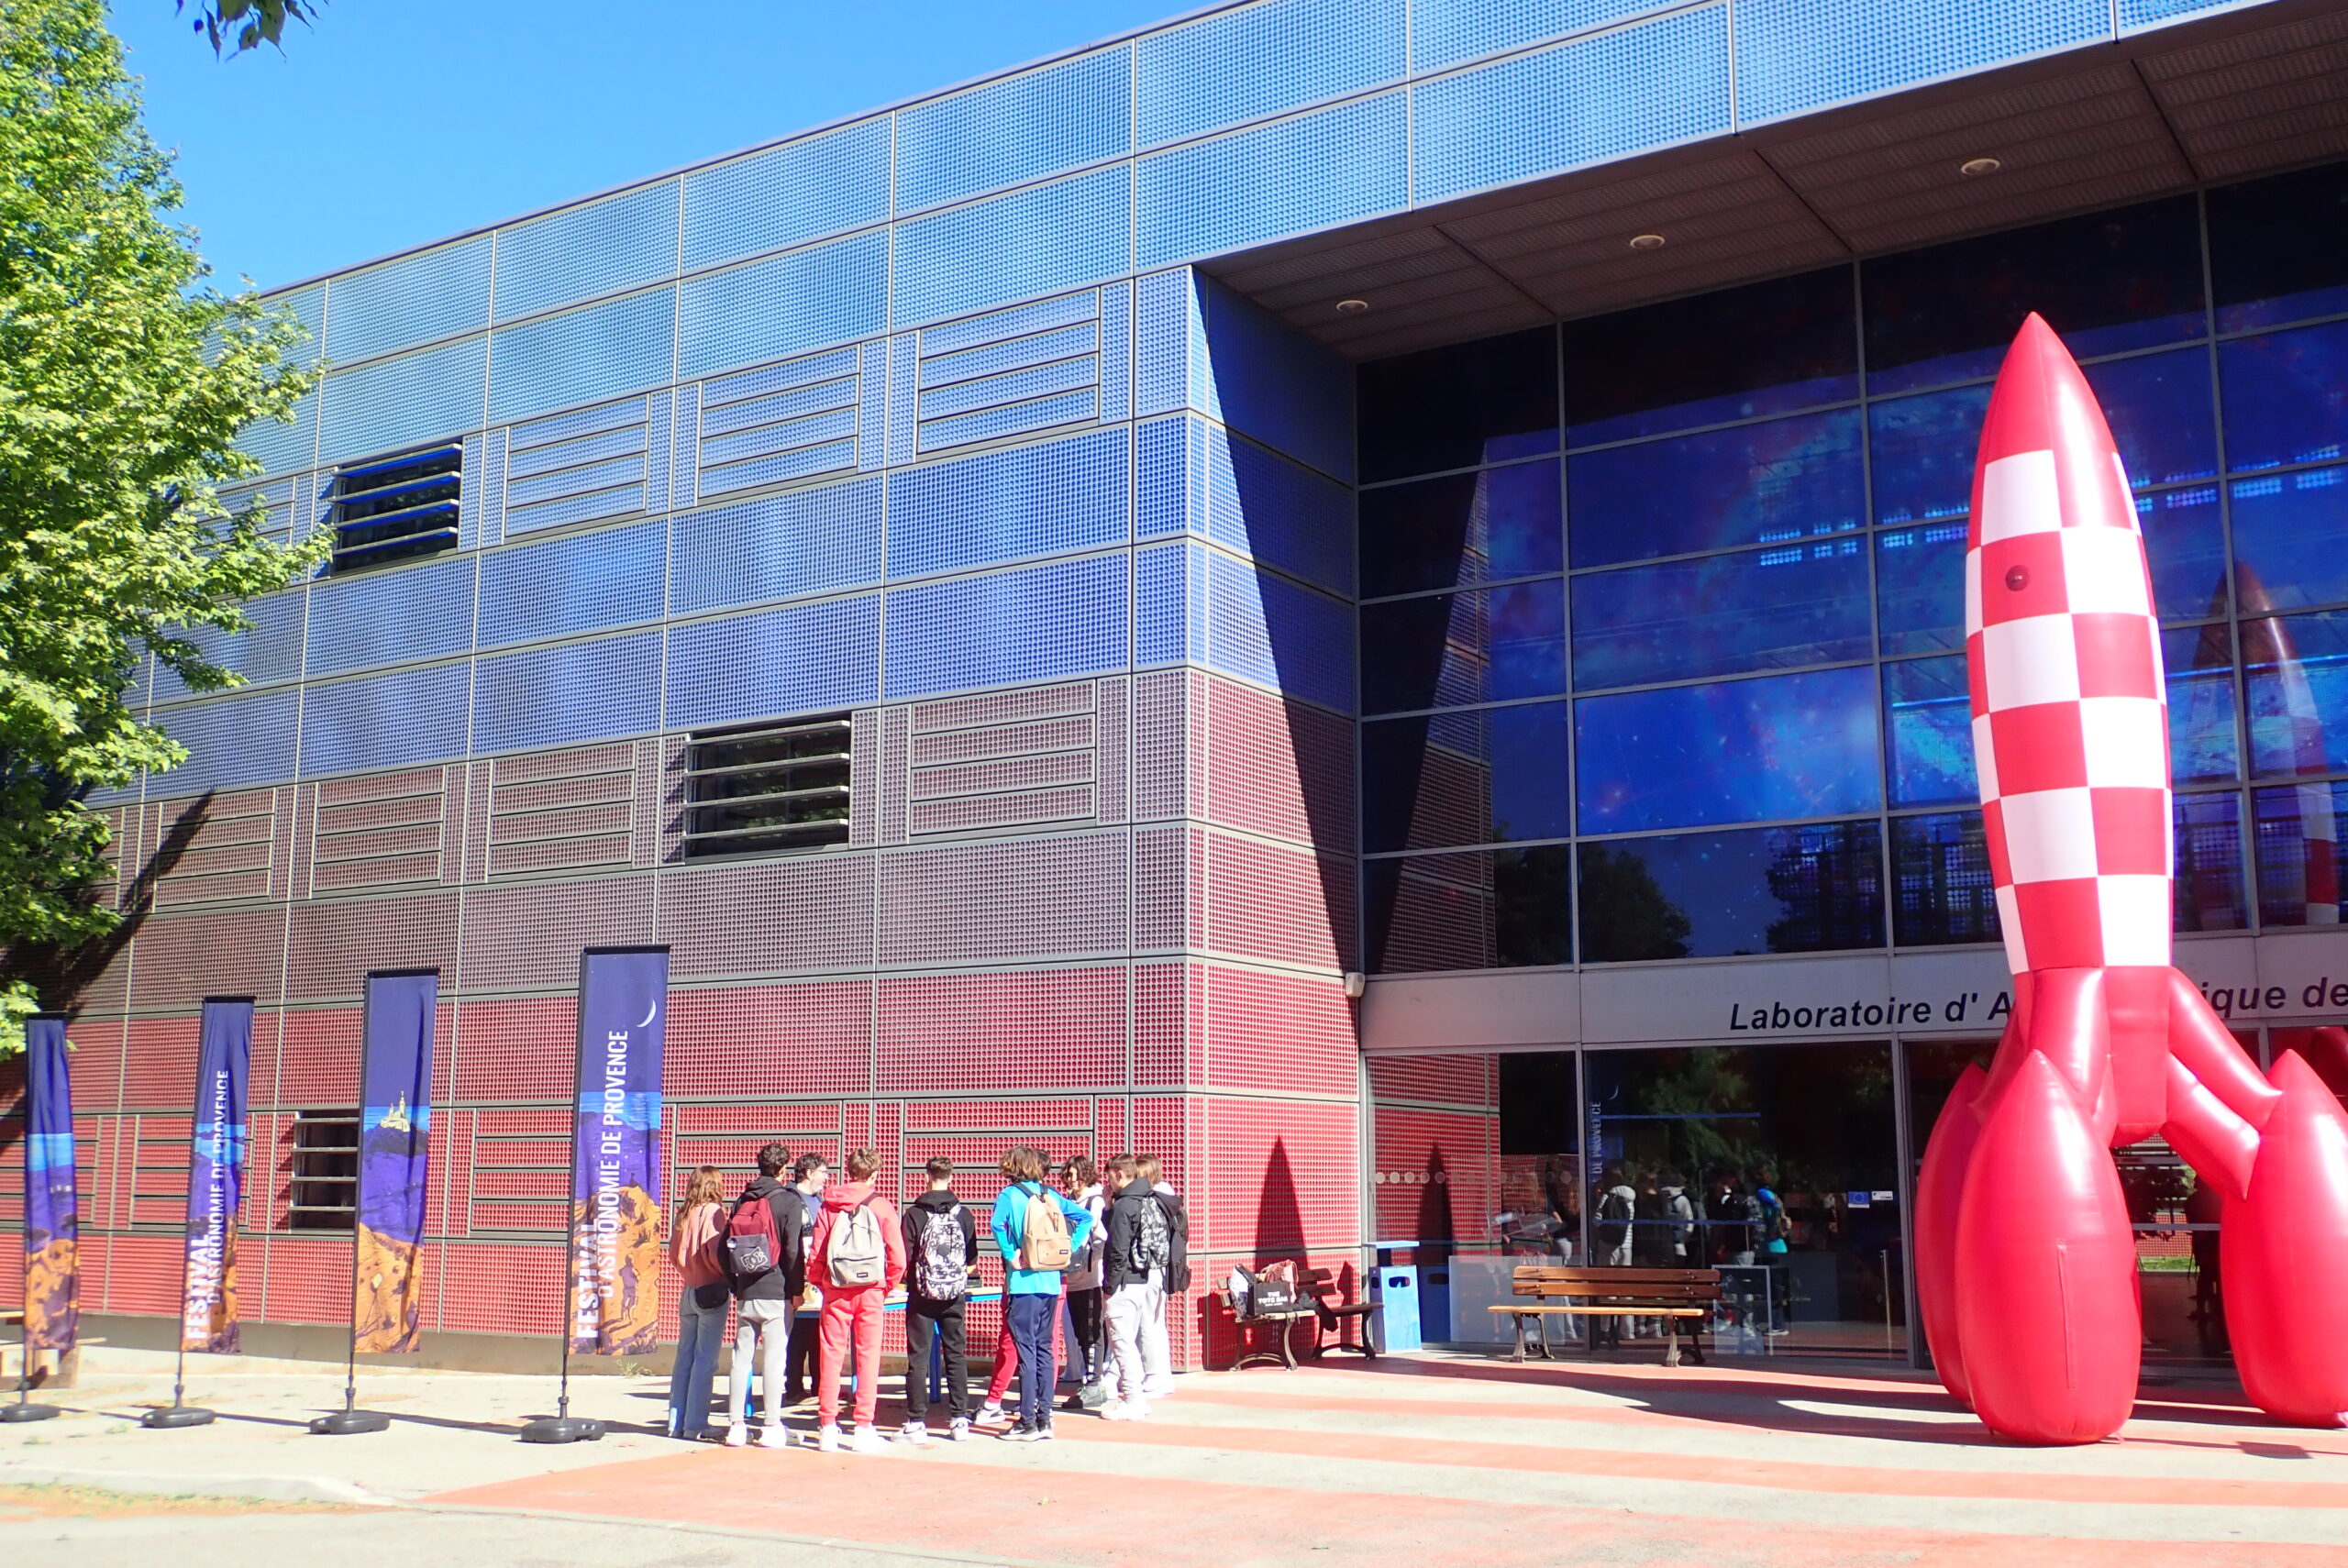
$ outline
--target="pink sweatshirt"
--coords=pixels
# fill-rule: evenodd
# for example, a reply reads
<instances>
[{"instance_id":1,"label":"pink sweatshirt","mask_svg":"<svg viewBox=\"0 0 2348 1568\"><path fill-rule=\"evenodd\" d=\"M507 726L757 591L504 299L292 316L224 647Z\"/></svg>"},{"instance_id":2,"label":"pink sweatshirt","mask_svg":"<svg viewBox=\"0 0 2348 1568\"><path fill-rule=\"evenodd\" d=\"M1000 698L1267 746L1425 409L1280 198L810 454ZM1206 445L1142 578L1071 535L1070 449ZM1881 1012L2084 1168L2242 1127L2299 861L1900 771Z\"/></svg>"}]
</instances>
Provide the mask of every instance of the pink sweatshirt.
<instances>
[{"instance_id":1,"label":"pink sweatshirt","mask_svg":"<svg viewBox=\"0 0 2348 1568\"><path fill-rule=\"evenodd\" d=\"M706 1203L695 1207L678 1219L672 1227L670 1259L683 1287L691 1288L719 1281L723 1276L718 1257L719 1238L723 1231L726 1209L723 1204Z\"/></svg>"}]
</instances>

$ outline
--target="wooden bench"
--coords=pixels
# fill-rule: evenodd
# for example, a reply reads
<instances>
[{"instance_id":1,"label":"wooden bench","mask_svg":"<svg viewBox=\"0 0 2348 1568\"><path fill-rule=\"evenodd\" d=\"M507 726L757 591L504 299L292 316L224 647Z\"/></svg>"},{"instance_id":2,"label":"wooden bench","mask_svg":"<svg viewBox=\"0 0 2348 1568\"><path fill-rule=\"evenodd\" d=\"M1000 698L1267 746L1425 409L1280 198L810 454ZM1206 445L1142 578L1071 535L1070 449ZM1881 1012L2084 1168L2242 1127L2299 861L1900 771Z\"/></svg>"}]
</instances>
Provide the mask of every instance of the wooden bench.
<instances>
[{"instance_id":1,"label":"wooden bench","mask_svg":"<svg viewBox=\"0 0 2348 1568\"><path fill-rule=\"evenodd\" d=\"M1680 1365L1679 1320L1692 1320L1689 1349L1690 1358L1701 1364L1700 1337L1722 1294L1720 1272L1711 1269L1602 1268L1524 1265L1512 1271L1512 1295L1531 1300L1493 1305L1489 1311L1512 1316L1515 1327L1513 1361L1525 1360L1525 1322L1555 1317L1596 1318L1589 1339L1594 1354L1602 1331L1620 1347L1619 1320L1625 1316L1658 1318L1665 1322L1667 1336L1663 1365ZM1544 1359L1552 1357L1545 1333L1539 1343Z\"/></svg>"},{"instance_id":2,"label":"wooden bench","mask_svg":"<svg viewBox=\"0 0 2348 1568\"><path fill-rule=\"evenodd\" d=\"M1298 1270L1298 1297L1292 1305L1269 1311L1240 1311L1226 1287L1213 1293L1232 1313L1240 1332L1240 1351L1232 1366L1235 1371L1254 1362L1277 1363L1292 1371L1300 1364L1294 1343L1294 1329L1302 1322L1313 1324L1312 1355L1322 1354L1321 1334L1325 1331L1337 1331L1340 1340L1330 1348L1356 1351L1367 1357L1376 1357L1374 1325L1381 1307L1375 1301L1349 1303L1339 1298L1336 1275L1326 1268ZM1276 1348L1246 1349L1246 1329L1266 1324L1276 1326ZM1348 1318L1361 1320L1360 1343L1349 1343L1343 1339L1342 1326Z\"/></svg>"}]
</instances>

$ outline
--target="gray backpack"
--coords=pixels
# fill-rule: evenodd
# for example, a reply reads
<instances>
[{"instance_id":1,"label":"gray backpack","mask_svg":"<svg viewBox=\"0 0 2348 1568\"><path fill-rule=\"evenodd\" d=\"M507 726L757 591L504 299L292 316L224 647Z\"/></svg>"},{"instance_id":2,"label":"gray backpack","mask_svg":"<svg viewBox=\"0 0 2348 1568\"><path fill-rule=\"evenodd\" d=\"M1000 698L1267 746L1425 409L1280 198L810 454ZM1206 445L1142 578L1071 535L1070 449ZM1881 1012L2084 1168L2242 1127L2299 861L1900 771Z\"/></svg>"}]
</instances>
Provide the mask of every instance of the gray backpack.
<instances>
[{"instance_id":1,"label":"gray backpack","mask_svg":"<svg viewBox=\"0 0 2348 1568\"><path fill-rule=\"evenodd\" d=\"M826 1249L831 1285L846 1288L880 1284L885 1272L886 1249L880 1225L868 1199L843 1213L836 1224Z\"/></svg>"}]
</instances>

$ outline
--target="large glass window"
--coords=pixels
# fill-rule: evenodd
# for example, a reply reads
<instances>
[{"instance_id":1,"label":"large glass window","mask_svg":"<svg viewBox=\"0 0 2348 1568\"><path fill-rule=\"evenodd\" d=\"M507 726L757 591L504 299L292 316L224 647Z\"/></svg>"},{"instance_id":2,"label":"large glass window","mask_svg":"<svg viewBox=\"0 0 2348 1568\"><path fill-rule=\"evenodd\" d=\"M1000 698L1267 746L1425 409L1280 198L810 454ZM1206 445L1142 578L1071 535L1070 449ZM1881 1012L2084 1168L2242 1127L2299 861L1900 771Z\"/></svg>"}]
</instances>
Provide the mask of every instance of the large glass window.
<instances>
[{"instance_id":1,"label":"large glass window","mask_svg":"<svg viewBox=\"0 0 2348 1568\"><path fill-rule=\"evenodd\" d=\"M1866 514L1858 413L1837 410L1576 455L1567 460L1569 558L1579 568L1758 544L1780 544L1860 528Z\"/></svg>"},{"instance_id":2,"label":"large glass window","mask_svg":"<svg viewBox=\"0 0 2348 1568\"><path fill-rule=\"evenodd\" d=\"M1572 962L1570 918L1570 849L1561 845L1368 860L1363 864L1370 970L1377 973L1559 965Z\"/></svg>"},{"instance_id":3,"label":"large glass window","mask_svg":"<svg viewBox=\"0 0 2348 1568\"><path fill-rule=\"evenodd\" d=\"M1583 959L1588 963L1880 947L1884 941L1881 858L1876 821L1587 842L1579 850L1578 885Z\"/></svg>"},{"instance_id":4,"label":"large glass window","mask_svg":"<svg viewBox=\"0 0 2348 1568\"><path fill-rule=\"evenodd\" d=\"M2248 927L2247 891L2243 867L2240 796L2234 792L2179 794L2174 798L2174 929L2179 932L2236 931Z\"/></svg>"},{"instance_id":5,"label":"large glass window","mask_svg":"<svg viewBox=\"0 0 2348 1568\"><path fill-rule=\"evenodd\" d=\"M2238 480L2231 485L2233 554L2242 613L2251 614L2348 602L2348 468L2326 467Z\"/></svg>"},{"instance_id":6,"label":"large glass window","mask_svg":"<svg viewBox=\"0 0 2348 1568\"><path fill-rule=\"evenodd\" d=\"M1904 948L1987 943L2000 940L2000 931L1981 813L1976 811L1893 818L1890 823L1897 944Z\"/></svg>"},{"instance_id":7,"label":"large glass window","mask_svg":"<svg viewBox=\"0 0 2348 1568\"><path fill-rule=\"evenodd\" d=\"M1368 723L1362 727L1363 849L1372 853L1564 837L1570 832L1567 709L1563 702L1542 702Z\"/></svg>"},{"instance_id":8,"label":"large glass window","mask_svg":"<svg viewBox=\"0 0 2348 1568\"><path fill-rule=\"evenodd\" d=\"M1961 657L1888 663L1883 668L1885 714L1893 804L1930 805L1977 801L1979 792L1974 765L1966 661Z\"/></svg>"},{"instance_id":9,"label":"large glass window","mask_svg":"<svg viewBox=\"0 0 2348 1568\"><path fill-rule=\"evenodd\" d=\"M2348 312L2348 163L2333 165L2212 190L2207 197L2210 249L2219 330L2249 330L2312 316Z\"/></svg>"},{"instance_id":10,"label":"large glass window","mask_svg":"<svg viewBox=\"0 0 2348 1568\"><path fill-rule=\"evenodd\" d=\"M1359 499L1361 592L1366 599L1557 572L1564 563L1559 466L1551 460L1509 466L1363 491Z\"/></svg>"},{"instance_id":11,"label":"large glass window","mask_svg":"<svg viewBox=\"0 0 2348 1568\"><path fill-rule=\"evenodd\" d=\"M2246 620L2241 624L2252 767L2257 777L2348 771L2348 611Z\"/></svg>"},{"instance_id":12,"label":"large glass window","mask_svg":"<svg viewBox=\"0 0 2348 1568\"><path fill-rule=\"evenodd\" d=\"M2268 925L2291 926L2348 923L2348 876L2343 876L2342 843L2348 841L2348 783L2317 782L2257 790L2252 795L2260 921Z\"/></svg>"},{"instance_id":13,"label":"large glass window","mask_svg":"<svg viewBox=\"0 0 2348 1568\"><path fill-rule=\"evenodd\" d=\"M2348 438L2348 321L2234 340L2220 345L2219 362L2226 424L2229 465L2236 470L2340 460Z\"/></svg>"},{"instance_id":14,"label":"large glass window","mask_svg":"<svg viewBox=\"0 0 2348 1568\"><path fill-rule=\"evenodd\" d=\"M1584 690L1733 673L1752 669L1841 662L1869 657L1873 637L1867 602L1867 562L1858 539L1749 551L1579 575L1572 580L1571 609L1574 684Z\"/></svg>"},{"instance_id":15,"label":"large glass window","mask_svg":"<svg viewBox=\"0 0 2348 1568\"><path fill-rule=\"evenodd\" d=\"M1553 451L1558 444L1556 338L1553 328L1529 331L1365 364L1359 374L1359 470L1364 483L1425 474Z\"/></svg>"},{"instance_id":16,"label":"large glass window","mask_svg":"<svg viewBox=\"0 0 2348 1568\"><path fill-rule=\"evenodd\" d=\"M1367 712L1401 712L1476 702L1560 694L1566 690L1563 582L1551 579L1445 596L1405 600L1365 606L1361 613L1362 701Z\"/></svg>"}]
</instances>

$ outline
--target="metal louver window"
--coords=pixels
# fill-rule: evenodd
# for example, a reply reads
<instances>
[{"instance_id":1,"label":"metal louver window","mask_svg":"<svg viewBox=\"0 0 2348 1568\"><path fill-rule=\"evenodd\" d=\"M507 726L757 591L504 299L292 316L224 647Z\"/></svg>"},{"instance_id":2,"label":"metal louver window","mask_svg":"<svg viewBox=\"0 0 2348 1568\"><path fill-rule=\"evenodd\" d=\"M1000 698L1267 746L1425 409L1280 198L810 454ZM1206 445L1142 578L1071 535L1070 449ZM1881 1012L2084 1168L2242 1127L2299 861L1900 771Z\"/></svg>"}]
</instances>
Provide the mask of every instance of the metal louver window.
<instances>
[{"instance_id":1,"label":"metal louver window","mask_svg":"<svg viewBox=\"0 0 2348 1568\"><path fill-rule=\"evenodd\" d=\"M458 543L462 461L462 443L453 442L369 460L337 470L329 494L330 524L335 533L332 569L340 572L455 547Z\"/></svg>"},{"instance_id":2,"label":"metal louver window","mask_svg":"<svg viewBox=\"0 0 2348 1568\"><path fill-rule=\"evenodd\" d=\"M845 715L692 736L688 753L686 827L681 853L688 858L769 852L845 843L849 834L851 723Z\"/></svg>"},{"instance_id":3,"label":"metal louver window","mask_svg":"<svg viewBox=\"0 0 2348 1568\"><path fill-rule=\"evenodd\" d=\"M360 1111L353 1110L305 1110L295 1111L287 1229L296 1231L349 1231L353 1228L358 1176Z\"/></svg>"}]
</instances>

